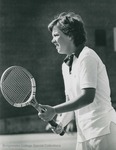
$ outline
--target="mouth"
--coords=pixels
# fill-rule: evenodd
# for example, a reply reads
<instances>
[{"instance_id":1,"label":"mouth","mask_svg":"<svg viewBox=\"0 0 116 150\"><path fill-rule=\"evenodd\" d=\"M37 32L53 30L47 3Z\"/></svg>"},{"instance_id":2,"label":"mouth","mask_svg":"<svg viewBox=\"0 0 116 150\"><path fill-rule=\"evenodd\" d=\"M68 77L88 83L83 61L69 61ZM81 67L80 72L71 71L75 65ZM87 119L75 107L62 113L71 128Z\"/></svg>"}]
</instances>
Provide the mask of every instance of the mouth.
<instances>
[{"instance_id":1,"label":"mouth","mask_svg":"<svg viewBox=\"0 0 116 150\"><path fill-rule=\"evenodd\" d=\"M57 50L59 48L59 44L56 43L54 44Z\"/></svg>"}]
</instances>

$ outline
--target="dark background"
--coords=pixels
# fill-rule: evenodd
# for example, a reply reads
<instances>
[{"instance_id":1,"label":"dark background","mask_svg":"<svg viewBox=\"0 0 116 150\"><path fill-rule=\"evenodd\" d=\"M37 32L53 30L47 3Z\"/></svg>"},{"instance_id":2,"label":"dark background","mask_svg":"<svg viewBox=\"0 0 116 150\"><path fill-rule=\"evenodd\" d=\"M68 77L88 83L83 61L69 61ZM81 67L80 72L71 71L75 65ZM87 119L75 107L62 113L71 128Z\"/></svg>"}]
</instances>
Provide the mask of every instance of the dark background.
<instances>
[{"instance_id":1,"label":"dark background","mask_svg":"<svg viewBox=\"0 0 116 150\"><path fill-rule=\"evenodd\" d=\"M116 41L113 37L113 30L116 25L116 1L114 0L74 0L0 0L0 77L4 70L9 67L13 65L19 65L24 67L29 70L34 77L36 81L37 87L37 92L36 97L39 103L46 104L55 105L65 101L64 94L64 88L61 70L61 65L63 60L65 56L58 54L55 48L51 43L52 38L50 32L48 32L47 26L52 20L54 16L64 11L73 11L81 15L85 23L88 38L87 45L94 49L100 56L105 64L106 64L111 86L112 93L111 94L113 106L115 107L116 97L115 91L116 87L116 52L114 52L114 41ZM7 103L0 92L0 133L2 134L6 133L35 132L39 132L38 125L36 122L38 119L36 110L35 110L30 106L23 108L15 108ZM23 125L30 125L27 130L23 130L22 123L23 121ZM16 130L14 130L14 125L15 127Z\"/></svg>"}]
</instances>

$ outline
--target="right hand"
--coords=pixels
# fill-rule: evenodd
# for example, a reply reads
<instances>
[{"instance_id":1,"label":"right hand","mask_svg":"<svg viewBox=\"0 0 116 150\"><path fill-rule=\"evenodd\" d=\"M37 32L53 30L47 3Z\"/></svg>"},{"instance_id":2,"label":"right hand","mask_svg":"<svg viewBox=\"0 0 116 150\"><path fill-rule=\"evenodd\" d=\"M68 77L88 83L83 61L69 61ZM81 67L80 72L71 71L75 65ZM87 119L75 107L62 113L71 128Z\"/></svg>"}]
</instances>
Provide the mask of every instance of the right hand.
<instances>
[{"instance_id":1,"label":"right hand","mask_svg":"<svg viewBox=\"0 0 116 150\"><path fill-rule=\"evenodd\" d=\"M40 118L44 121L48 121L46 122L53 120L53 118L54 118L56 114L55 109L51 106L47 105L43 105L39 104L40 107L44 110L46 111L40 112L38 114L39 118Z\"/></svg>"}]
</instances>

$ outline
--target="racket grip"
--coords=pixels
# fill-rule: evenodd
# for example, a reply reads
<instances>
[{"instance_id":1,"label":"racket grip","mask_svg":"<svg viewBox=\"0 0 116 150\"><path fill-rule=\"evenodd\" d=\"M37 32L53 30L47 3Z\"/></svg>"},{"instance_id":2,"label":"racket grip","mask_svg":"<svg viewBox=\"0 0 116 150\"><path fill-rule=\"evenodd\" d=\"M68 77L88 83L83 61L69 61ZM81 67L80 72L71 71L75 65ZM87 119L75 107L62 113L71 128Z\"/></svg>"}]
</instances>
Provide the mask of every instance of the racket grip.
<instances>
[{"instance_id":1,"label":"racket grip","mask_svg":"<svg viewBox=\"0 0 116 150\"><path fill-rule=\"evenodd\" d=\"M49 121L49 124L51 124L51 126L55 127L60 126L53 120ZM65 130L63 128L63 130L59 135L63 136L65 134Z\"/></svg>"}]
</instances>

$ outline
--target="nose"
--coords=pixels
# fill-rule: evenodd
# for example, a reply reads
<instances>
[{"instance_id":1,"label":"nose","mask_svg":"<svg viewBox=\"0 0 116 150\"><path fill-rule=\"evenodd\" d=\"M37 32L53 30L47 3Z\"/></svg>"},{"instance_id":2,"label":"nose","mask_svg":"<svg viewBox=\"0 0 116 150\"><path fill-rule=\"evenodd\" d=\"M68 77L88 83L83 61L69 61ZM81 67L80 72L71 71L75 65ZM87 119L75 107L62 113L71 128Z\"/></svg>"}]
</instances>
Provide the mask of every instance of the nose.
<instances>
[{"instance_id":1,"label":"nose","mask_svg":"<svg viewBox=\"0 0 116 150\"><path fill-rule=\"evenodd\" d=\"M55 43L55 39L53 38L51 42L54 44Z\"/></svg>"}]
</instances>

